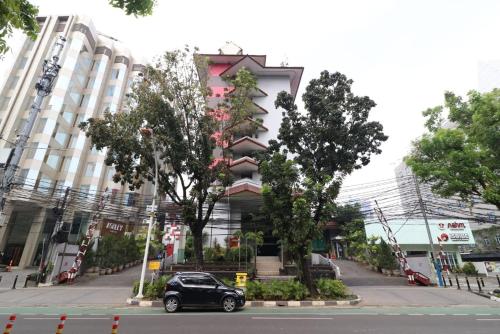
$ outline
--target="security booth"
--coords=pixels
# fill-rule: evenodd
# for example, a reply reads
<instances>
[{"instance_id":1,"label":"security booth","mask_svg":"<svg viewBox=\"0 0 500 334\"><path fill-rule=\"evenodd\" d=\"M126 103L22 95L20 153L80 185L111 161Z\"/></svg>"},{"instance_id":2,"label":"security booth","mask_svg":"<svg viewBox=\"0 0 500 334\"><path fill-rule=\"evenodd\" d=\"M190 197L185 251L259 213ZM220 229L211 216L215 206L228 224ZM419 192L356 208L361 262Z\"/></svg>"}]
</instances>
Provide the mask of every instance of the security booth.
<instances>
[{"instance_id":1,"label":"security booth","mask_svg":"<svg viewBox=\"0 0 500 334\"><path fill-rule=\"evenodd\" d=\"M428 229L423 219L390 219L388 223L401 249L405 253L410 268L416 271L420 272L429 277L433 283L438 283L436 271L445 270L447 266L452 272L455 268L461 268L463 264L460 252L460 248L465 245L469 246L475 243L469 224L466 220L434 219L428 220ZM379 222L365 222L365 227L367 238L374 236L380 238L389 243L387 235L382 226ZM431 247L431 241L428 237L432 238L433 249Z\"/></svg>"}]
</instances>

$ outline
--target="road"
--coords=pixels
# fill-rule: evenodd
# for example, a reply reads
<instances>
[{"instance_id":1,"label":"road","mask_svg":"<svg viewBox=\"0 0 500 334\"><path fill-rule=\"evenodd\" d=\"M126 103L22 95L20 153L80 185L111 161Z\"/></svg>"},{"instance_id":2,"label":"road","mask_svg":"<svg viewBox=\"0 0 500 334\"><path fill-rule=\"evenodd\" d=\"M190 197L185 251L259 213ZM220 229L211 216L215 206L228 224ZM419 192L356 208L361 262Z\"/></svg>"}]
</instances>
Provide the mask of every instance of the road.
<instances>
[{"instance_id":1,"label":"road","mask_svg":"<svg viewBox=\"0 0 500 334\"><path fill-rule=\"evenodd\" d=\"M317 333L335 333L426 334L451 334L472 333L497 334L500 327L500 308L477 308L330 308L316 309L312 308L296 309L247 309L231 314L216 312L187 311L175 314L165 314L162 310L126 309L116 309L114 313L121 313L118 333L162 333L193 334L198 333L209 334L232 333L250 334L261 333L288 333L292 334ZM107 333L111 332L112 316L109 312L101 312L93 310L93 314L83 315L84 312L69 315L65 325L64 333L70 334ZM53 315L38 315L36 310L34 314L19 314L11 334L53 333L58 323L58 317ZM6 321L7 315L0 315L0 322L2 326Z\"/></svg>"}]
</instances>

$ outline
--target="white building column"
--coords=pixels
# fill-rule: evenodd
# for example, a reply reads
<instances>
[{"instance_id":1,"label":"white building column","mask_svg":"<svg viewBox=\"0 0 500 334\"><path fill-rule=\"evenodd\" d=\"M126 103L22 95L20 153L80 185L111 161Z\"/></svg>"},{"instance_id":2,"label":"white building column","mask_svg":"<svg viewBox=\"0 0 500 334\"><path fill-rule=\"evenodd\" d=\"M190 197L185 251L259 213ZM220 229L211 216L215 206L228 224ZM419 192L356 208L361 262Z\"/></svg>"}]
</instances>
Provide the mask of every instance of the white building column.
<instances>
[{"instance_id":1,"label":"white building column","mask_svg":"<svg viewBox=\"0 0 500 334\"><path fill-rule=\"evenodd\" d=\"M18 266L21 268L29 267L32 263L37 249L40 237L43 233L43 229L47 215L47 210L44 208L40 208L37 213L33 218L33 221L28 234L20 261Z\"/></svg>"}]
</instances>

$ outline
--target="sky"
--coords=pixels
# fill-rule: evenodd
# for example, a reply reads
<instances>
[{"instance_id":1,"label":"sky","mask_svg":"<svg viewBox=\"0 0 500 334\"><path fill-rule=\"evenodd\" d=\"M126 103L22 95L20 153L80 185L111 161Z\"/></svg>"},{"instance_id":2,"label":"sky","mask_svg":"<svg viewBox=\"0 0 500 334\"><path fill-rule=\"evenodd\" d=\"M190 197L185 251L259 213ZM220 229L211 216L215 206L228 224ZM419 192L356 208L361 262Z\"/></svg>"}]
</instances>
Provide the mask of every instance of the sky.
<instances>
[{"instance_id":1,"label":"sky","mask_svg":"<svg viewBox=\"0 0 500 334\"><path fill-rule=\"evenodd\" d=\"M448 90L463 95L469 90L478 88L478 61L500 59L500 19L500 1L424 0L416 1L376 0L357 1L333 0L286 1L278 0L228 1L184 0L180 1L158 0L153 16L142 18L126 16L121 10L110 7L107 0L31 0L40 8L40 15L69 14L89 15L99 31L118 39L131 49L133 54L149 59L165 51L182 47L186 44L198 46L202 52L213 53L227 41L232 41L242 47L246 54L267 54L267 65L278 66L284 60L291 66L301 66L305 68L296 102L301 106L301 95L310 80L318 76L322 70L342 72L354 81L353 92L358 95L367 95L377 103L369 118L381 122L389 139L381 146L383 153L373 157L370 164L346 178L345 185L356 185L394 177L394 169L411 148L411 142L424 132L422 110L442 104L444 92ZM0 63L0 74L5 72L23 38L19 33L11 39L12 51Z\"/></svg>"}]
</instances>

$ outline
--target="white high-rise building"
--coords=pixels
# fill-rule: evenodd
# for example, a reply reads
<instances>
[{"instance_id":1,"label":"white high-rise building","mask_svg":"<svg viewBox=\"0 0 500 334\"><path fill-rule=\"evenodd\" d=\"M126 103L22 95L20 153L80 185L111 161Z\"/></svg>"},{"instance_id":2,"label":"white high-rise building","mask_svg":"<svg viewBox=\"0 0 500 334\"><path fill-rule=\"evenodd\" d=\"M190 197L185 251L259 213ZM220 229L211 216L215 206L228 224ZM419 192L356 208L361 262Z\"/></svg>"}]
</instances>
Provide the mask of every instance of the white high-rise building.
<instances>
[{"instance_id":1,"label":"white high-rise building","mask_svg":"<svg viewBox=\"0 0 500 334\"><path fill-rule=\"evenodd\" d=\"M127 187L113 182L114 168L105 166L105 151L91 150L90 141L78 127L79 123L89 118L101 116L106 109L113 113L123 108L124 99L135 77L145 68L120 41L98 32L89 18L72 15L39 17L40 33L35 41L26 39L0 91L0 149L8 151L26 120L36 92L34 86L41 72L43 61L48 58L56 38L62 34L67 40L60 61L61 69L52 93L45 100L30 136L28 146L25 150L15 178L16 187L8 194L4 210L5 220L0 229L0 249L4 254L2 262L7 265L11 260L13 265L23 267L39 264L42 252L55 223L55 217L52 208L68 186L72 190L69 204L64 216L64 222L69 223L69 241L74 242L85 232L96 198L109 186L111 196L109 207L117 209L108 212L106 217L126 226L125 230L142 220L136 201L140 194L151 194L148 184L139 192L130 192Z\"/></svg>"}]
</instances>

